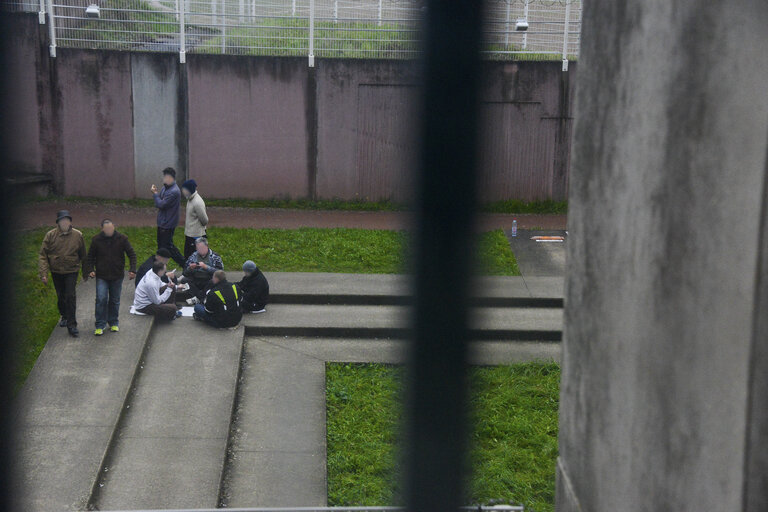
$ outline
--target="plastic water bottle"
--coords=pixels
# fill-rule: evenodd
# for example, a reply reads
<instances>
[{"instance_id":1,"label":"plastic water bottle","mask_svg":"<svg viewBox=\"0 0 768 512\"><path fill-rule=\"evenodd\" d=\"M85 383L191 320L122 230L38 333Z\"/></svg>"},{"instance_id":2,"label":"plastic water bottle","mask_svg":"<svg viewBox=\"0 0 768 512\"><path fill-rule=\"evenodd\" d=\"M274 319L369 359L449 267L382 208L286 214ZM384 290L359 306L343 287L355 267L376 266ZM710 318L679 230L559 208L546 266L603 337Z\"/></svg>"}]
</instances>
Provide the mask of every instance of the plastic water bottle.
<instances>
[{"instance_id":1,"label":"plastic water bottle","mask_svg":"<svg viewBox=\"0 0 768 512\"><path fill-rule=\"evenodd\" d=\"M512 237L516 237L517 235L517 223L516 219L513 219L511 231L511 235Z\"/></svg>"}]
</instances>

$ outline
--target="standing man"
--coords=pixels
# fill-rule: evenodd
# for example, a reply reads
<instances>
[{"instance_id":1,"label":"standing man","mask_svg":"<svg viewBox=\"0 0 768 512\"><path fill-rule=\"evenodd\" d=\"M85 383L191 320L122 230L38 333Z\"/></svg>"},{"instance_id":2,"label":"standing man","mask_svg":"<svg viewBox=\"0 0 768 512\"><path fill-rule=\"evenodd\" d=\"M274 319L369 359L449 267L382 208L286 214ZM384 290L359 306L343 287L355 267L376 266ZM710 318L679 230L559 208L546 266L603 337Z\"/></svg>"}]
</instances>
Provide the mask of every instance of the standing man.
<instances>
[{"instance_id":1,"label":"standing man","mask_svg":"<svg viewBox=\"0 0 768 512\"><path fill-rule=\"evenodd\" d=\"M125 255L129 260L129 279L134 279L136 275L136 254L126 235L117 232L111 220L105 218L102 222L102 231L92 238L86 261L86 270L88 277L96 279L95 326L95 336L102 336L108 323L112 332L119 332L119 313L120 299L124 277L125 261Z\"/></svg>"},{"instance_id":2,"label":"standing man","mask_svg":"<svg viewBox=\"0 0 768 512\"><path fill-rule=\"evenodd\" d=\"M184 182L182 186L182 194L187 198L185 228L185 234L184 257L186 261L196 250L195 243L196 238L207 237L207 232L208 218L204 201L197 191L197 183L193 178Z\"/></svg>"},{"instance_id":3,"label":"standing man","mask_svg":"<svg viewBox=\"0 0 768 512\"><path fill-rule=\"evenodd\" d=\"M76 288L78 272L85 262L86 252L83 235L80 231L72 227L72 217L68 210L62 210L57 213L56 223L57 227L46 233L39 254L38 262L40 279L44 284L48 285L48 272L51 271L53 283L57 294L57 304L61 318L59 324L60 328L66 326L71 337L79 337L76 318Z\"/></svg>"},{"instance_id":4,"label":"standing man","mask_svg":"<svg viewBox=\"0 0 768 512\"><path fill-rule=\"evenodd\" d=\"M163 187L159 192L154 183L151 188L155 204L158 210L157 221L157 243L158 249L163 248L167 248L176 262L183 267L185 262L183 256L174 244L173 239L174 234L179 221L180 200L181 194L178 186L175 181L176 172L172 167L168 167L163 170Z\"/></svg>"}]
</instances>

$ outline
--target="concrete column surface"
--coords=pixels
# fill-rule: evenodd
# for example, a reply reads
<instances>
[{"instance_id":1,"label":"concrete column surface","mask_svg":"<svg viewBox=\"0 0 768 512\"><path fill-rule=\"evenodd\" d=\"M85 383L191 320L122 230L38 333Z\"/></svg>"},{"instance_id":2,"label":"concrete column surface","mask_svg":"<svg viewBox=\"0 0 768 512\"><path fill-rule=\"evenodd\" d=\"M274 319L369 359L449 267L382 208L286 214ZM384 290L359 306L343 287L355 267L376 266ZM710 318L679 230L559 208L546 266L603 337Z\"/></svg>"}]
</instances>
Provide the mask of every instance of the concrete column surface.
<instances>
[{"instance_id":1,"label":"concrete column surface","mask_svg":"<svg viewBox=\"0 0 768 512\"><path fill-rule=\"evenodd\" d=\"M571 172L557 498L557 511L768 511L764 469L768 454L768 434L765 401L757 405L758 377L767 373L765 312L766 297L765 262L766 143L768 139L768 36L768 3L763 0L635 2L593 0L585 4L575 115L573 165Z\"/></svg>"}]
</instances>

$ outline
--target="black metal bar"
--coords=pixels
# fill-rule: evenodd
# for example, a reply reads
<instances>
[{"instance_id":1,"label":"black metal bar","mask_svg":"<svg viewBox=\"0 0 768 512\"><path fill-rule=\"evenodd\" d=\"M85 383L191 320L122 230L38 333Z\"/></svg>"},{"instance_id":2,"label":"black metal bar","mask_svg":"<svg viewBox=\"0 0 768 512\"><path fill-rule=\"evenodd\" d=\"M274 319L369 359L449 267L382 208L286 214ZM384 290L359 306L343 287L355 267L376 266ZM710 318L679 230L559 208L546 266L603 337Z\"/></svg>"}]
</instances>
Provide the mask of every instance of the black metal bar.
<instances>
[{"instance_id":1,"label":"black metal bar","mask_svg":"<svg viewBox=\"0 0 768 512\"><path fill-rule=\"evenodd\" d=\"M466 433L465 418L469 290L476 202L475 165L477 134L479 66L482 2L463 0L429 0L424 11L422 114L420 168L416 183L416 221L414 237L415 273L414 321L409 353L404 498L408 510L415 512L456 510L463 502Z\"/></svg>"}]
</instances>

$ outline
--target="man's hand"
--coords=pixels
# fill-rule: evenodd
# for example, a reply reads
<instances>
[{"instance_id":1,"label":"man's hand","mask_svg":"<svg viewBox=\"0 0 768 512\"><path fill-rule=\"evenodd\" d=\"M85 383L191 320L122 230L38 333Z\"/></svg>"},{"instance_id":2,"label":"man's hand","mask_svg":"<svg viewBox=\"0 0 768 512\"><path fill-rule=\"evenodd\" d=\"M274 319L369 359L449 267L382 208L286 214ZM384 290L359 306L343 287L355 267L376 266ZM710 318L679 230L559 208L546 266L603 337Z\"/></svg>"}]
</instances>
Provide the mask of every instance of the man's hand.
<instances>
[{"instance_id":1,"label":"man's hand","mask_svg":"<svg viewBox=\"0 0 768 512\"><path fill-rule=\"evenodd\" d=\"M47 275L45 276L41 276L41 278L40 278L43 284L46 285L48 284L48 279Z\"/></svg>"},{"instance_id":2,"label":"man's hand","mask_svg":"<svg viewBox=\"0 0 768 512\"><path fill-rule=\"evenodd\" d=\"M207 270L208 268L207 264L206 264L203 262L199 263L198 266L204 270Z\"/></svg>"},{"instance_id":3,"label":"man's hand","mask_svg":"<svg viewBox=\"0 0 768 512\"><path fill-rule=\"evenodd\" d=\"M171 281L175 278L175 276L174 272L168 272L167 274L166 272L166 276L170 282ZM135 278L135 274L133 274L134 276Z\"/></svg>"},{"instance_id":4,"label":"man's hand","mask_svg":"<svg viewBox=\"0 0 768 512\"><path fill-rule=\"evenodd\" d=\"M136 275L136 273L134 272L129 272L129 280L131 280L135 279Z\"/></svg>"},{"instance_id":5,"label":"man's hand","mask_svg":"<svg viewBox=\"0 0 768 512\"><path fill-rule=\"evenodd\" d=\"M95 271L93 271L89 273L88 277L92 279L96 277L96 275Z\"/></svg>"},{"instance_id":6,"label":"man's hand","mask_svg":"<svg viewBox=\"0 0 768 512\"><path fill-rule=\"evenodd\" d=\"M196 269L199 265L198 263L194 263L194 262L189 265L189 268L194 269Z\"/></svg>"},{"instance_id":7,"label":"man's hand","mask_svg":"<svg viewBox=\"0 0 768 512\"><path fill-rule=\"evenodd\" d=\"M151 188L151 192L152 194L156 194L158 191L158 190L155 184L152 184Z\"/></svg>"}]
</instances>

